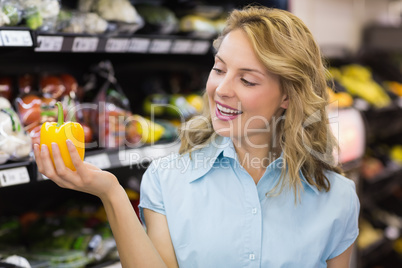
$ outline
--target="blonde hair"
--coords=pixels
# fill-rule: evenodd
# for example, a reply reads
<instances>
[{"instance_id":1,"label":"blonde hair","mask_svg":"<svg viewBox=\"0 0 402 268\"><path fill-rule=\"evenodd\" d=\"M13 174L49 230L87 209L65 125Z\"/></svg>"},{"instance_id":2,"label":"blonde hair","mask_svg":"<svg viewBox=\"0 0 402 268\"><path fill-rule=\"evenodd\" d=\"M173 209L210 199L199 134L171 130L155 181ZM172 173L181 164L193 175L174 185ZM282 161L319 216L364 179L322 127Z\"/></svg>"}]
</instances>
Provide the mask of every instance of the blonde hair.
<instances>
[{"instance_id":1,"label":"blonde hair","mask_svg":"<svg viewBox=\"0 0 402 268\"><path fill-rule=\"evenodd\" d=\"M214 42L214 47L218 50L223 39L228 33L236 29L242 29L246 34L251 42L257 56L270 72L279 75L281 91L289 97L289 104L285 114L285 120L280 120L277 134L283 154L284 167L282 171L281 178L275 190L279 189L279 194L286 187L294 190L295 198L297 198L302 187L301 171L308 183L320 190L330 191L330 183L324 173L326 169L341 173L341 169L336 164L332 152L337 146L337 142L331 131L326 110L328 99L326 80L326 71L321 56L320 50L309 30L299 18L287 11L259 6L248 6L241 10L235 10L231 12L227 20L227 24L222 33ZM187 122L181 131L182 144L180 150L180 154L190 152L209 143L214 136L209 109L207 106L202 115ZM204 96L205 103L208 103L206 96Z\"/></svg>"}]
</instances>

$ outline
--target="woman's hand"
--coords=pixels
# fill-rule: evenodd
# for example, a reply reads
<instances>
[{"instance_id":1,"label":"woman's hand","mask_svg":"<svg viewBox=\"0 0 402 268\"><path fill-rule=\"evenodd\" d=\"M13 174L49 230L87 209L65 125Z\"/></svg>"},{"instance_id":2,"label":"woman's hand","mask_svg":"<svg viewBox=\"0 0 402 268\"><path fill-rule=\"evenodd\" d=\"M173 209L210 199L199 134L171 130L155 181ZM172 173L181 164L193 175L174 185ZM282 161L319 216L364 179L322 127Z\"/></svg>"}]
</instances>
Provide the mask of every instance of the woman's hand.
<instances>
[{"instance_id":1,"label":"woman's hand","mask_svg":"<svg viewBox=\"0 0 402 268\"><path fill-rule=\"evenodd\" d=\"M102 199L107 197L110 192L118 186L120 185L116 177L109 172L103 171L95 166L82 161L79 156L78 151L70 140L67 140L67 146L72 161L77 171L73 171L66 167L61 156L59 148L56 143L52 143L52 149L54 164L54 166L48 149L46 145L42 145L40 149L38 144L34 144L34 153L36 161L38 167L38 171L53 181L61 187L75 190L95 195Z\"/></svg>"}]
</instances>

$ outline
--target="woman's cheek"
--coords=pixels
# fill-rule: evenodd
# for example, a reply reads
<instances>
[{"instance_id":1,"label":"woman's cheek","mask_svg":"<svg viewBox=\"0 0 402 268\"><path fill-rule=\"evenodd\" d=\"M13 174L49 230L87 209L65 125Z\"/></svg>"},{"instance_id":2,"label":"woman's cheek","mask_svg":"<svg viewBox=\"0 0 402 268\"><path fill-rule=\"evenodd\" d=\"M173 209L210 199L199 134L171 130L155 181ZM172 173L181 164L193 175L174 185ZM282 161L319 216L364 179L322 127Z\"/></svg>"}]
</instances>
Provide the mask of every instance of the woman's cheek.
<instances>
[{"instance_id":1,"label":"woman's cheek","mask_svg":"<svg viewBox=\"0 0 402 268\"><path fill-rule=\"evenodd\" d=\"M209 96L213 96L214 92L216 88L215 83L216 85L216 78L214 78L213 74L210 74L207 81L206 86L206 90Z\"/></svg>"}]
</instances>

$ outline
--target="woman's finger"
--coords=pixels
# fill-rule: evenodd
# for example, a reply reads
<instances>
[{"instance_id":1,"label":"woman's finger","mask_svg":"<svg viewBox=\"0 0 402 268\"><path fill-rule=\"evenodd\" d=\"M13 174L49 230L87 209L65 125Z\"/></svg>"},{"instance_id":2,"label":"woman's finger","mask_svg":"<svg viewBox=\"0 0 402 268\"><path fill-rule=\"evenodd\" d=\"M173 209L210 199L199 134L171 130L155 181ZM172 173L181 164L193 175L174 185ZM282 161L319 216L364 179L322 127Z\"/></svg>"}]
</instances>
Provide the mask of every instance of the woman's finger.
<instances>
[{"instance_id":1,"label":"woman's finger","mask_svg":"<svg viewBox=\"0 0 402 268\"><path fill-rule=\"evenodd\" d=\"M52 179L56 179L58 178L52 161L48 147L44 144L43 143L41 149L40 153L40 157L42 162L42 174L43 174L49 178Z\"/></svg>"},{"instance_id":2,"label":"woman's finger","mask_svg":"<svg viewBox=\"0 0 402 268\"><path fill-rule=\"evenodd\" d=\"M34 153L35 159L38 169L38 171L42 173L43 169L42 160L41 160L39 144L34 144Z\"/></svg>"},{"instance_id":3,"label":"woman's finger","mask_svg":"<svg viewBox=\"0 0 402 268\"><path fill-rule=\"evenodd\" d=\"M71 140L67 139L66 142L72 162L77 171L79 175L84 179L87 174L87 169L80 157L78 152L75 146L72 142Z\"/></svg>"},{"instance_id":4,"label":"woman's finger","mask_svg":"<svg viewBox=\"0 0 402 268\"><path fill-rule=\"evenodd\" d=\"M63 178L67 176L71 171L70 169L66 167L59 148L57 143L53 142L52 141L51 147L52 145L52 152L54 164L56 169L57 175L62 177Z\"/></svg>"},{"instance_id":5,"label":"woman's finger","mask_svg":"<svg viewBox=\"0 0 402 268\"><path fill-rule=\"evenodd\" d=\"M43 172L40 172L43 174L54 182L59 186L63 188L66 188L73 189L74 185L70 182L59 177L57 173L54 165L51 158L50 153L47 146L46 145L42 145L40 156ZM57 160L62 156L58 157L57 155L60 155L60 150L59 150L57 145L55 146L54 147L52 143L52 153L54 157L55 151L56 151L56 162L60 160ZM60 163L57 164L60 165ZM64 161L63 164L64 166Z\"/></svg>"}]
</instances>

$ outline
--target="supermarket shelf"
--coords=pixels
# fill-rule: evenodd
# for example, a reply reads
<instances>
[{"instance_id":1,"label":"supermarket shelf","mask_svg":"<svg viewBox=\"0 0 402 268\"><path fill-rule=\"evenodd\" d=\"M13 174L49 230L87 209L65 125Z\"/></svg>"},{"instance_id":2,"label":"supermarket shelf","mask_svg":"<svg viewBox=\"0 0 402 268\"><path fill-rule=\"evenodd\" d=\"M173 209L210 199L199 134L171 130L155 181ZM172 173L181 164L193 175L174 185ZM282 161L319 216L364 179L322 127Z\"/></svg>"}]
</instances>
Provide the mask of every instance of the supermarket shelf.
<instances>
[{"instance_id":1,"label":"supermarket shelf","mask_svg":"<svg viewBox=\"0 0 402 268\"><path fill-rule=\"evenodd\" d=\"M16 162L11 162L1 165L0 166L0 187L4 187L16 185L21 184L25 184L30 182L30 178L36 173L33 172L34 168L32 159L28 159L28 160Z\"/></svg>"},{"instance_id":2,"label":"supermarket shelf","mask_svg":"<svg viewBox=\"0 0 402 268\"><path fill-rule=\"evenodd\" d=\"M35 52L61 52L84 53L130 53L153 54L171 54L202 55L207 54L212 49L212 43L210 39L195 38L186 36L158 35L138 35L121 37L119 36L102 36L78 34L58 33L52 34L33 31L28 28L18 27L0 27L0 48L8 47L19 48L33 48Z\"/></svg>"},{"instance_id":3,"label":"supermarket shelf","mask_svg":"<svg viewBox=\"0 0 402 268\"><path fill-rule=\"evenodd\" d=\"M135 148L109 149L89 151L84 160L102 169L109 170L125 167L130 168L134 166L148 165L152 160L178 152L180 145L181 144L177 142L170 143L158 144L150 146L146 146ZM42 181L47 179L46 177L39 173L33 159L26 160L28 161L9 163L0 165L0 188L5 187Z\"/></svg>"},{"instance_id":4,"label":"supermarket shelf","mask_svg":"<svg viewBox=\"0 0 402 268\"><path fill-rule=\"evenodd\" d=\"M62 34L52 34L38 33L37 38L37 47L35 47L35 52L67 52L80 53L84 52L119 53L131 53L154 54L184 54L203 55L208 53L211 48L211 41L209 40L177 36L156 36L138 35L130 37L109 37L82 35Z\"/></svg>"}]
</instances>

